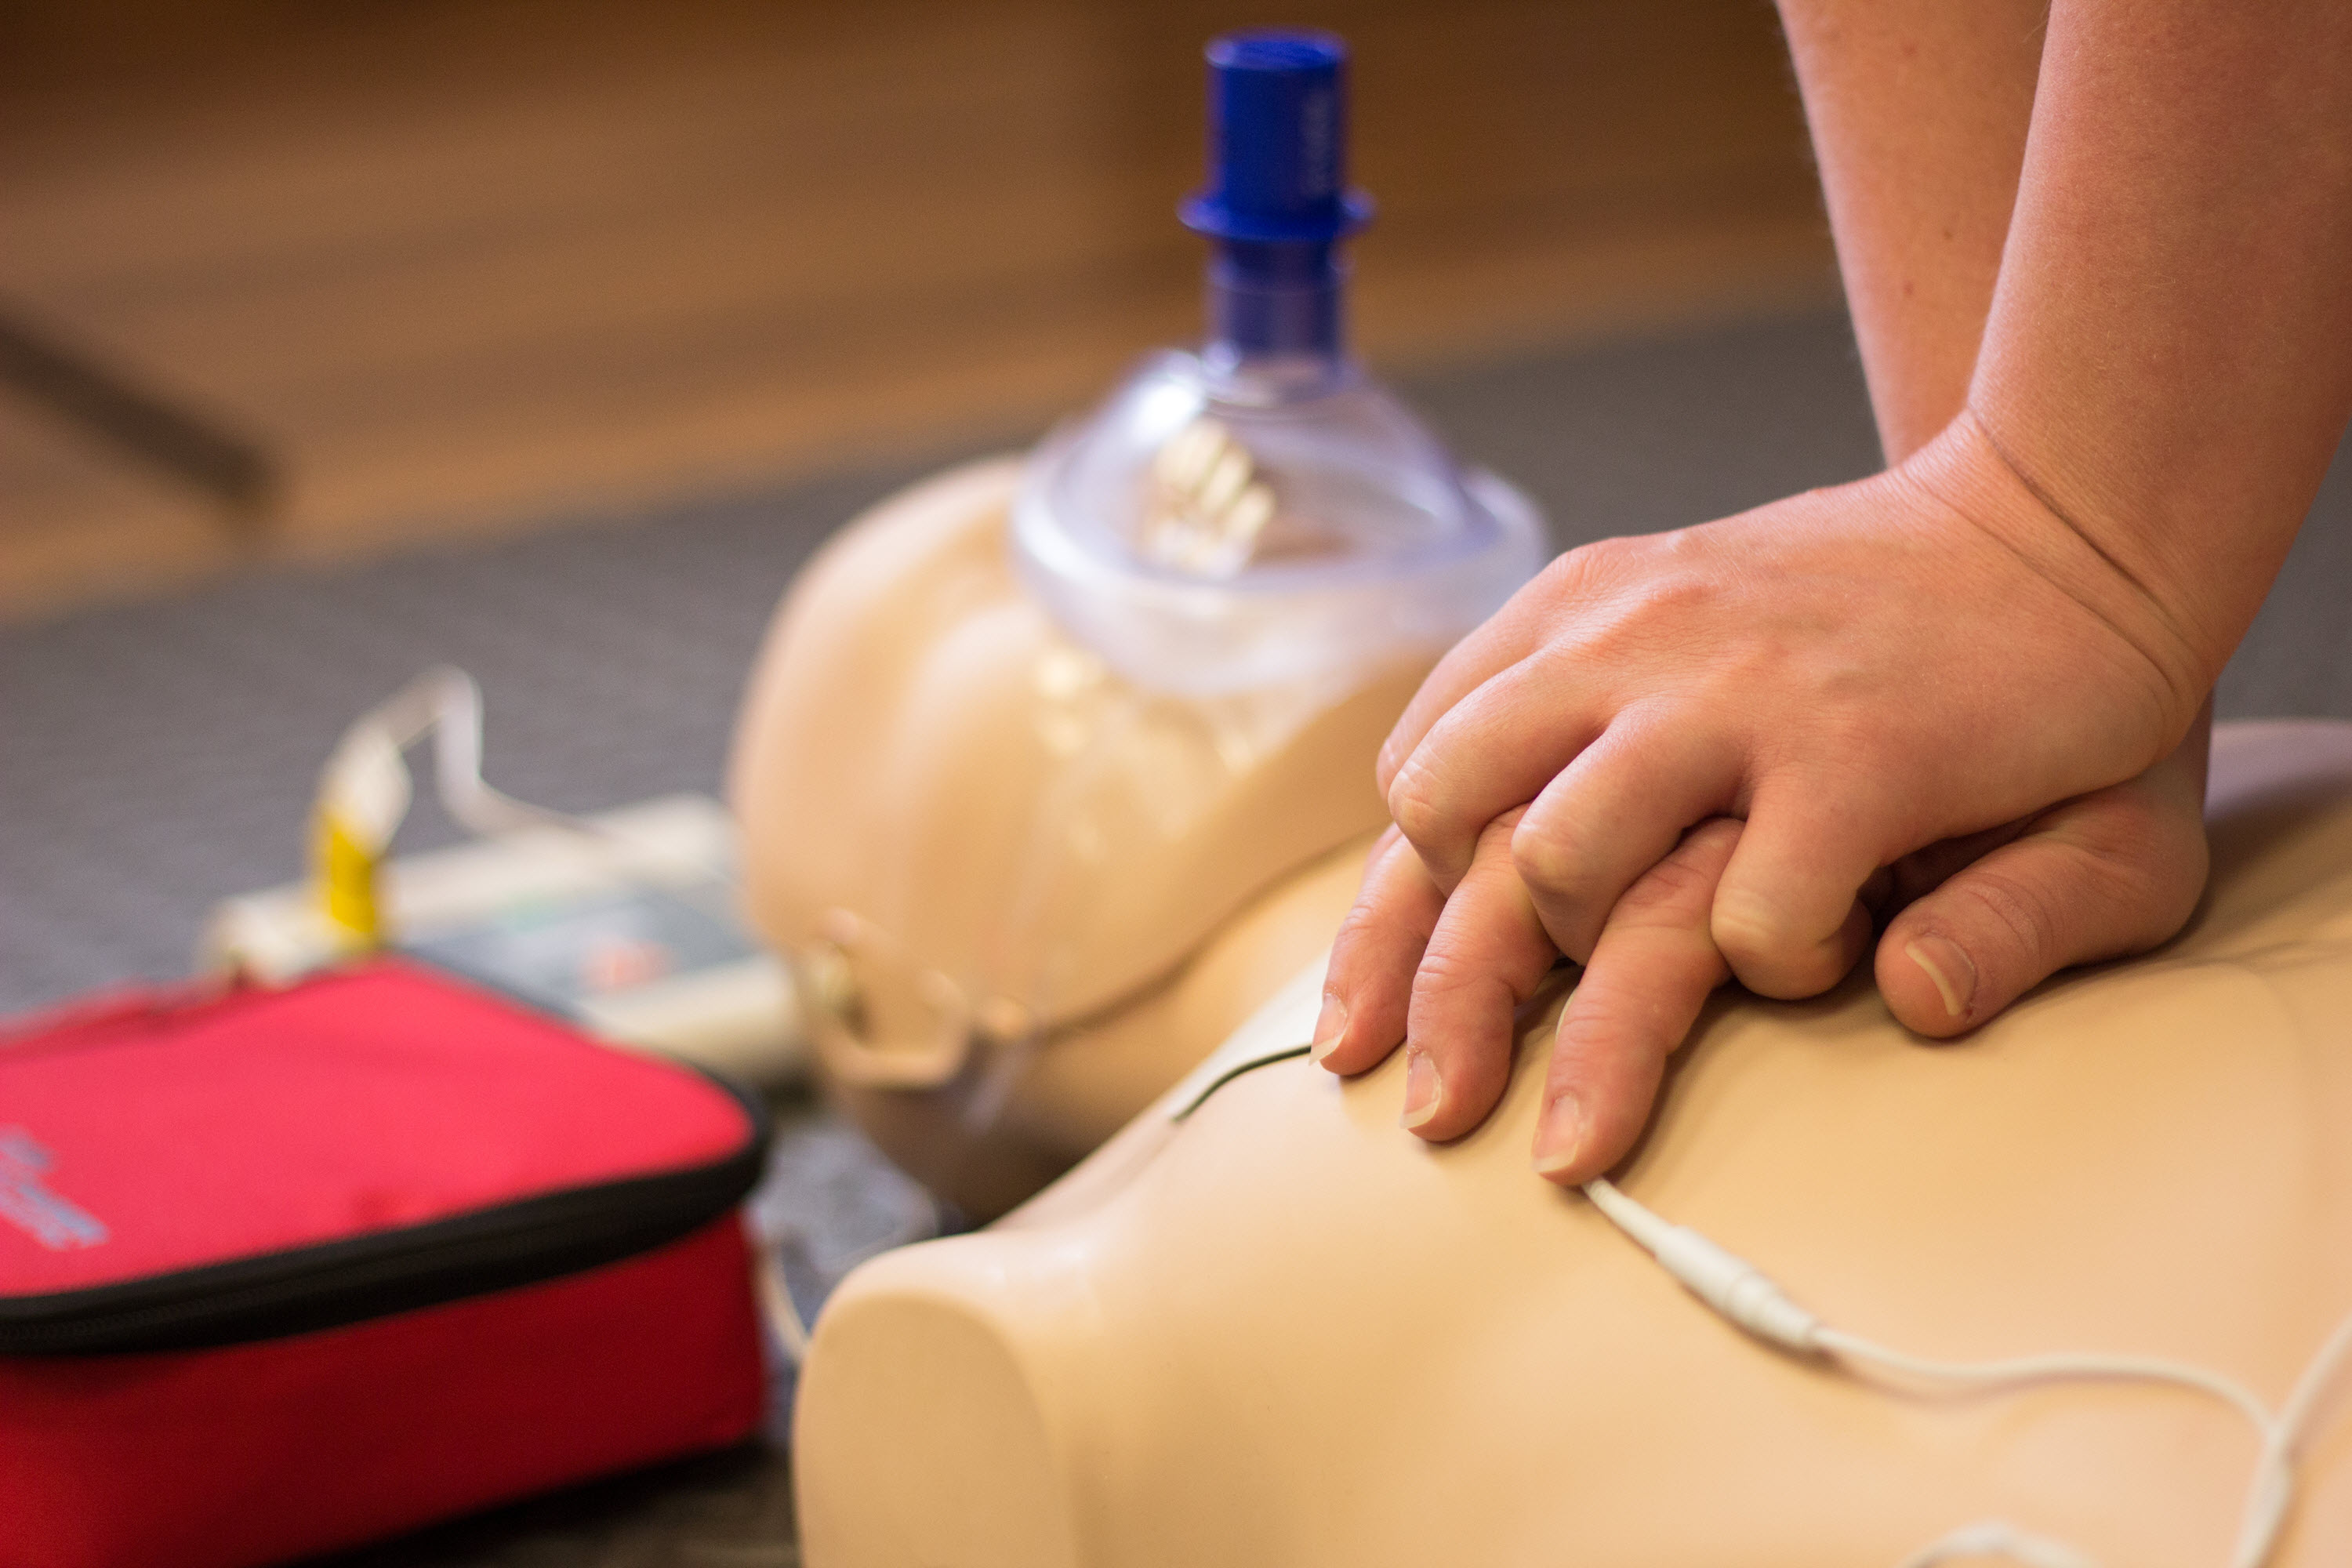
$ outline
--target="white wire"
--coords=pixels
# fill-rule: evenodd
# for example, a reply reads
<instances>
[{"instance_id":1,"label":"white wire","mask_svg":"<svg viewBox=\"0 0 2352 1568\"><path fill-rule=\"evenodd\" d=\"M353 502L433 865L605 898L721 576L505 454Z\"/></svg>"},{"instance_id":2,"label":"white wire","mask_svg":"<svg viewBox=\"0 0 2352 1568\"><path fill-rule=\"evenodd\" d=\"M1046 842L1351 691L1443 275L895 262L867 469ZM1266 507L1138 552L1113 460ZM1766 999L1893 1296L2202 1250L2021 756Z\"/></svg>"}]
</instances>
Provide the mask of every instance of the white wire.
<instances>
[{"instance_id":1,"label":"white wire","mask_svg":"<svg viewBox=\"0 0 2352 1568\"><path fill-rule=\"evenodd\" d=\"M2257 1437L2257 1454L2231 1561L2234 1568L2254 1568L2268 1556L2293 1496L2291 1458L2283 1448L2279 1421L2253 1393L2231 1378L2194 1366L2155 1358L2061 1352L1976 1363L1954 1363L1909 1355L1842 1331L1823 1327L1816 1338L1822 1349L1843 1360L1864 1363L1916 1377L1988 1387L2060 1380L2108 1380L2149 1382L2202 1393L2232 1405L2253 1426Z\"/></svg>"},{"instance_id":2,"label":"white wire","mask_svg":"<svg viewBox=\"0 0 2352 1568\"><path fill-rule=\"evenodd\" d=\"M592 826L569 816L519 800L488 784L482 774L484 721L482 694L475 679L459 668L446 666L430 670L415 684L432 700L436 793L447 814L470 831L485 836L529 826L553 824L593 832Z\"/></svg>"},{"instance_id":3,"label":"white wire","mask_svg":"<svg viewBox=\"0 0 2352 1568\"><path fill-rule=\"evenodd\" d=\"M1621 1190L1605 1178L1596 1178L1583 1184L1584 1194L1615 1226L1638 1244L1654 1254L1672 1227L1664 1218Z\"/></svg>"},{"instance_id":4,"label":"white wire","mask_svg":"<svg viewBox=\"0 0 2352 1568\"><path fill-rule=\"evenodd\" d=\"M2302 1372L2281 1407L2266 1440L2259 1464L2255 1490L2249 1500L2232 1568L2260 1568L2284 1526L2293 1497L2296 1452L2317 1409L2320 1398L2352 1349L2352 1315L2341 1321Z\"/></svg>"},{"instance_id":5,"label":"white wire","mask_svg":"<svg viewBox=\"0 0 2352 1568\"><path fill-rule=\"evenodd\" d=\"M2317 1409L2318 1400L2352 1351L2352 1315L2338 1325L2302 1373L2279 1411L2278 1437L2290 1455L2306 1434L2305 1429Z\"/></svg>"},{"instance_id":6,"label":"white wire","mask_svg":"<svg viewBox=\"0 0 2352 1568\"><path fill-rule=\"evenodd\" d=\"M2093 1353L2048 1353L1981 1362L1958 1362L1912 1355L1826 1325L1813 1327L1808 1341L1814 1349L1834 1359L1921 1379L1989 1387L2061 1380L2129 1380L2171 1385L2203 1394L2231 1405L2255 1427L2260 1445L2231 1558L2231 1568L2262 1568L2274 1548L2294 1497L2295 1453L2326 1389L2352 1351L2352 1314L2347 1314L2307 1363L2276 1415L2241 1382L2203 1368L2158 1358ZM1907 1557L1900 1568L1927 1568L1955 1557L2000 1553L2034 1568L2087 1568L2092 1560L2063 1542L2032 1534L2000 1521L1984 1521L1952 1532ZM1607 1219L1654 1258L1677 1228L1605 1179L1596 1178L1582 1190Z\"/></svg>"},{"instance_id":7,"label":"white wire","mask_svg":"<svg viewBox=\"0 0 2352 1568\"><path fill-rule=\"evenodd\" d=\"M804 1362L809 1343L809 1330L802 1319L781 1268L779 1241L762 1237L754 1239L754 1273L761 1307L787 1358L797 1367Z\"/></svg>"},{"instance_id":8,"label":"white wire","mask_svg":"<svg viewBox=\"0 0 2352 1568\"><path fill-rule=\"evenodd\" d=\"M1918 1378L1984 1385L2021 1384L2057 1380L2142 1381L2171 1384L2200 1392L2231 1405L2248 1418L2264 1442L2272 1436L2275 1417L2258 1397L2233 1379L2190 1365L2159 1359L2091 1353L2054 1352L1976 1363L1950 1362L1910 1355L1842 1331L1825 1328L1817 1336L1822 1348L1841 1358L1866 1363Z\"/></svg>"},{"instance_id":9,"label":"white wire","mask_svg":"<svg viewBox=\"0 0 2352 1568\"><path fill-rule=\"evenodd\" d=\"M451 818L476 836L488 837L528 827L556 827L573 834L608 852L625 857L641 856L644 847L629 830L520 800L489 784L483 776L484 700L479 686L467 671L455 666L438 666L425 671L362 719L354 731L373 726L389 743L392 764L405 767L401 755L429 734L434 740L434 777L436 797ZM697 857L696 871L715 882L731 887L735 873L723 858ZM724 920L736 918L731 905L722 898L714 904L691 889L673 886L672 891L692 901L708 903ZM660 880L675 884L676 877L664 875Z\"/></svg>"},{"instance_id":10,"label":"white wire","mask_svg":"<svg viewBox=\"0 0 2352 1568\"><path fill-rule=\"evenodd\" d=\"M2003 1554L2029 1568L2096 1568L2095 1562L2072 1546L2015 1527L2004 1521L1986 1520L1951 1531L1905 1558L1897 1568L1929 1568L1957 1559L1977 1559Z\"/></svg>"},{"instance_id":11,"label":"white wire","mask_svg":"<svg viewBox=\"0 0 2352 1568\"><path fill-rule=\"evenodd\" d=\"M451 817L474 834L487 836L524 826L552 824L593 833L593 826L556 812L517 800L488 785L482 775L483 699L478 685L466 670L442 665L425 671L364 717L358 727L374 726L388 741L394 755L431 734L435 740L436 793Z\"/></svg>"}]
</instances>

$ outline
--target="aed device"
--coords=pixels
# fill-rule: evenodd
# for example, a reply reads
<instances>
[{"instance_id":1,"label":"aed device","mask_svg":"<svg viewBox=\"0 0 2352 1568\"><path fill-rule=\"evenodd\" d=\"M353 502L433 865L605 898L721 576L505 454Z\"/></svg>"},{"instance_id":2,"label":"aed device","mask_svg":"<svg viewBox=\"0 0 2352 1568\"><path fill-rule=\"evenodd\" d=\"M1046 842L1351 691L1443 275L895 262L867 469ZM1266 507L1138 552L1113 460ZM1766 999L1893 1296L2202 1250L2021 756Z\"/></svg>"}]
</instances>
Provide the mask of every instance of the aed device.
<instances>
[{"instance_id":1,"label":"aed device","mask_svg":"<svg viewBox=\"0 0 2352 1568\"><path fill-rule=\"evenodd\" d=\"M797 1001L781 963L751 935L739 911L734 826L718 801L688 793L578 817L519 802L481 779L482 700L478 686L461 669L431 670L351 727L325 768L310 827L311 875L303 882L229 899L215 909L201 942L198 966L278 984L375 950L389 947L566 1018L609 1042L653 1050L762 1084L788 1081L801 1069ZM429 736L436 746L436 782L444 809L476 837L452 847L394 858L388 851L413 793L404 752Z\"/></svg>"}]
</instances>

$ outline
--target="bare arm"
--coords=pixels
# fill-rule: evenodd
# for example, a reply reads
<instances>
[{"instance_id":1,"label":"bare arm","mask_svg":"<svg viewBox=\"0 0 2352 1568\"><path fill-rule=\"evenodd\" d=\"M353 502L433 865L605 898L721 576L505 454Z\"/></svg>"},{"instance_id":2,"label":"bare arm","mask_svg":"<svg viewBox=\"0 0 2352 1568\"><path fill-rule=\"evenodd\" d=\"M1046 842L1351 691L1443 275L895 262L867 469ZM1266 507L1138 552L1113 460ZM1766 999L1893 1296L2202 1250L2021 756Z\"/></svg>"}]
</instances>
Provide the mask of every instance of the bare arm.
<instances>
[{"instance_id":1,"label":"bare arm","mask_svg":"<svg viewBox=\"0 0 2352 1568\"><path fill-rule=\"evenodd\" d=\"M2193 708L2250 625L2312 500L2352 409L2352 9L2335 0L2213 5L2196 0L2063 0L2053 8L2016 211L1969 403L1976 420L2024 484L2137 585L2197 662L2184 681Z\"/></svg>"},{"instance_id":2,"label":"bare arm","mask_svg":"<svg viewBox=\"0 0 2352 1568\"><path fill-rule=\"evenodd\" d=\"M1973 380L2018 195L2042 63L2045 7L2041 0L1782 0L1780 10L1806 107L1853 324L1888 464L1902 463L1961 413ZM1934 847L1897 866L1888 898L1911 906L1895 918L1878 950L1877 977L1891 1008L1910 1027L1938 1036L1975 1026L2059 967L2141 951L2174 934L2193 908L2208 870L2201 815L2210 704L2178 750L2139 777L1990 835L1984 842ZM1627 970L1611 982L1655 988L1690 972ZM1642 1047L1601 1040L1591 1053Z\"/></svg>"},{"instance_id":3,"label":"bare arm","mask_svg":"<svg viewBox=\"0 0 2352 1568\"><path fill-rule=\"evenodd\" d=\"M1851 314L1886 460L1898 464L1948 425L1963 406L1992 299L2025 153L2042 50L2042 0L1781 0L1781 16L1800 83Z\"/></svg>"}]
</instances>

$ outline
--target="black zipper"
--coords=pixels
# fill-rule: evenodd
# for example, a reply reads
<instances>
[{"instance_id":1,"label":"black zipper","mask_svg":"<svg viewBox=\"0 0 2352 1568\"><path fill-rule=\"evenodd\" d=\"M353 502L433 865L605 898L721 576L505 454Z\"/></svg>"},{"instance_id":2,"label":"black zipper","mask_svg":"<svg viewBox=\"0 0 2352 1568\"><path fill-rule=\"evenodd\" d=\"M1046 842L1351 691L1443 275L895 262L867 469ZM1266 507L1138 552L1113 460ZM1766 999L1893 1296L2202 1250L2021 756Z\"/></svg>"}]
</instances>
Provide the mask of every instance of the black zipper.
<instances>
[{"instance_id":1,"label":"black zipper","mask_svg":"<svg viewBox=\"0 0 2352 1568\"><path fill-rule=\"evenodd\" d=\"M764 1108L753 1095L713 1075L703 1074L744 1110L750 1134L738 1151L708 1165L552 1192L431 1222L77 1290L0 1299L0 1355L90 1355L199 1350L316 1331L567 1276L653 1250L728 1213L749 1193L762 1173L771 1127Z\"/></svg>"}]
</instances>

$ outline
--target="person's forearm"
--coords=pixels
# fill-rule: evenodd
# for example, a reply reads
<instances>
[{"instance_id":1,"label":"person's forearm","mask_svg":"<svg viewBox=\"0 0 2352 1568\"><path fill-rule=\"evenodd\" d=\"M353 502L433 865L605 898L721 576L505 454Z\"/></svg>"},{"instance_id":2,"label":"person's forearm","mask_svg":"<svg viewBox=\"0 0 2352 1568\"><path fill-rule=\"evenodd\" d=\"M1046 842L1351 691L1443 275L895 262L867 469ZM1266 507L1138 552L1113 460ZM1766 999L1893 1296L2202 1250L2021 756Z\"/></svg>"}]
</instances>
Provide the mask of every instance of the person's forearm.
<instances>
[{"instance_id":1,"label":"person's forearm","mask_svg":"<svg viewBox=\"0 0 2352 1568\"><path fill-rule=\"evenodd\" d=\"M1898 463L1948 425L1963 406L1991 301L2032 116L2042 38L2042 0L1782 0L1780 6L1804 101L1852 318L1886 459Z\"/></svg>"},{"instance_id":2,"label":"person's forearm","mask_svg":"<svg viewBox=\"0 0 2352 1568\"><path fill-rule=\"evenodd\" d=\"M2025 486L2110 564L2177 641L2184 700L2200 698L2252 619L2309 506L2352 408L2352 8L2336 0L2220 5L2202 0L2060 0L2053 6L2018 201L1969 405L1985 440Z\"/></svg>"}]
</instances>

